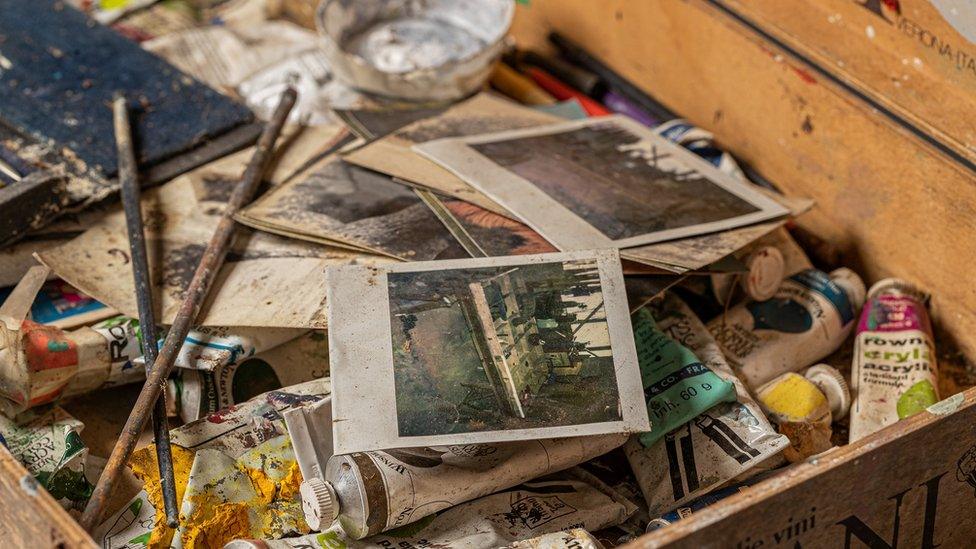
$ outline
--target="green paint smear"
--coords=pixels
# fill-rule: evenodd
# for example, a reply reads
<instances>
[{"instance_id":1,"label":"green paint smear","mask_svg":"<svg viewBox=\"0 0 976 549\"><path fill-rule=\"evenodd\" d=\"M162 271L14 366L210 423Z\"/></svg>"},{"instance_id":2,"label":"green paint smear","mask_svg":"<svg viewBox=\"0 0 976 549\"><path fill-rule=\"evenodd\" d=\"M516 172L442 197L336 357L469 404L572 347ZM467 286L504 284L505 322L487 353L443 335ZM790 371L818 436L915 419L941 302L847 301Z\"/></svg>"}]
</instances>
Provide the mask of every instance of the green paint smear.
<instances>
[{"instance_id":1,"label":"green paint smear","mask_svg":"<svg viewBox=\"0 0 976 549\"><path fill-rule=\"evenodd\" d=\"M329 531L321 534L316 537L316 541L318 542L319 546L325 549L344 549L347 547L345 542L340 538L337 532L333 531Z\"/></svg>"},{"instance_id":2,"label":"green paint smear","mask_svg":"<svg viewBox=\"0 0 976 549\"><path fill-rule=\"evenodd\" d=\"M896 408L899 419L904 419L924 411L930 405L935 404L938 400L935 389L931 382L927 380L922 380L913 385L904 393L899 397Z\"/></svg>"},{"instance_id":3,"label":"green paint smear","mask_svg":"<svg viewBox=\"0 0 976 549\"><path fill-rule=\"evenodd\" d=\"M136 545L147 546L152 533L151 531L150 531L136 537L128 541L126 545Z\"/></svg>"},{"instance_id":4,"label":"green paint smear","mask_svg":"<svg viewBox=\"0 0 976 549\"><path fill-rule=\"evenodd\" d=\"M47 345L47 350L51 352L64 352L69 350L70 346L67 342L61 341L49 341Z\"/></svg>"},{"instance_id":5,"label":"green paint smear","mask_svg":"<svg viewBox=\"0 0 976 549\"><path fill-rule=\"evenodd\" d=\"M57 500L65 499L74 502L84 502L89 499L94 487L85 476L83 471L75 471L68 469L62 469L53 475L46 472L39 473L35 478Z\"/></svg>"}]
</instances>

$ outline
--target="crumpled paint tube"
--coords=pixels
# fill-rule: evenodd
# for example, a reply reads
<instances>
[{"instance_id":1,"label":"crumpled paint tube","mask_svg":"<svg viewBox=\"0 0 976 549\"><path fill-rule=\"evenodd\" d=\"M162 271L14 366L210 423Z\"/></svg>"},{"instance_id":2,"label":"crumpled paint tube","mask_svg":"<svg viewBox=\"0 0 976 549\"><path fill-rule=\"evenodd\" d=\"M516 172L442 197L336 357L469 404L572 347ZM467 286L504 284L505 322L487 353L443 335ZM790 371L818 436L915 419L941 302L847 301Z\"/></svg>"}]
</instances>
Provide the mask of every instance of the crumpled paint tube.
<instances>
[{"instance_id":1,"label":"crumpled paint tube","mask_svg":"<svg viewBox=\"0 0 976 549\"><path fill-rule=\"evenodd\" d=\"M574 469L525 482L515 487L450 507L411 524L358 541L345 533L338 524L324 532L295 538L272 540L238 540L226 545L225 549L339 548L355 549L389 547L412 549L436 547L443 549L479 549L483 547L599 547L599 545L559 545L559 539L566 537L564 531L573 528L583 529L571 534L580 540L593 539L585 531L593 531L612 526L625 520L634 509L612 494L606 486ZM531 542L544 541L549 545L524 545L529 537Z\"/></svg>"},{"instance_id":2,"label":"crumpled paint tube","mask_svg":"<svg viewBox=\"0 0 976 549\"><path fill-rule=\"evenodd\" d=\"M270 537L307 532L301 512L297 490L301 477L291 449L282 413L291 408L320 401L332 391L328 377L267 393L174 430L171 434L178 501L181 505L181 523L178 530L166 528L162 512L156 513L155 508L162 509L162 499L154 450L151 446L136 451L129 463L145 483L144 490L95 529L92 537L105 548L180 547L187 549L217 546L236 537Z\"/></svg>"},{"instance_id":3,"label":"crumpled paint tube","mask_svg":"<svg viewBox=\"0 0 976 549\"><path fill-rule=\"evenodd\" d=\"M709 329L738 376L753 390L781 374L802 369L829 355L843 343L853 328L865 295L864 284L856 273L846 268L839 268L828 274L816 269L808 269L784 280L773 298L763 301L747 301L718 316L707 325Z\"/></svg>"},{"instance_id":4,"label":"crumpled paint tube","mask_svg":"<svg viewBox=\"0 0 976 549\"><path fill-rule=\"evenodd\" d=\"M603 549L603 545L598 540L585 530L580 528L573 529L547 534L526 540L515 542L506 547L505 549Z\"/></svg>"},{"instance_id":5,"label":"crumpled paint tube","mask_svg":"<svg viewBox=\"0 0 976 549\"><path fill-rule=\"evenodd\" d=\"M49 403L61 398L125 384L140 382L145 379L145 368L142 357L141 332L136 320L123 316L117 316L89 326L69 331L24 320L17 331L11 331L0 325L0 412L12 416L34 406ZM175 362L178 367L205 370L223 367L302 335L305 330L249 328L201 328L191 331Z\"/></svg>"},{"instance_id":6,"label":"crumpled paint tube","mask_svg":"<svg viewBox=\"0 0 976 549\"><path fill-rule=\"evenodd\" d=\"M79 437L84 425L59 407L31 409L12 420L0 415L0 440L36 480L66 509L82 509L90 496L99 471L89 463L88 450Z\"/></svg>"},{"instance_id":7,"label":"crumpled paint tube","mask_svg":"<svg viewBox=\"0 0 976 549\"><path fill-rule=\"evenodd\" d=\"M715 490L683 505L650 521L647 526L646 531L651 532L665 527L691 516L695 513L724 499L747 490L753 485L765 479L768 475L760 475L747 481Z\"/></svg>"},{"instance_id":8,"label":"crumpled paint tube","mask_svg":"<svg viewBox=\"0 0 976 549\"><path fill-rule=\"evenodd\" d=\"M167 398L172 399L178 415L185 422L194 421L224 408L244 401L265 392L328 376L329 372L327 337L323 331L312 331L259 353L219 364L209 370L193 369L179 369L169 381L170 389L167 393Z\"/></svg>"},{"instance_id":9,"label":"crumpled paint tube","mask_svg":"<svg viewBox=\"0 0 976 549\"><path fill-rule=\"evenodd\" d=\"M868 293L868 299L858 322L852 370L852 388L855 398L851 408L850 443L858 440L900 420L920 412L938 401L938 373L933 332L922 292L907 282L897 279L884 279L873 285Z\"/></svg>"},{"instance_id":10,"label":"crumpled paint tube","mask_svg":"<svg viewBox=\"0 0 976 549\"><path fill-rule=\"evenodd\" d=\"M178 368L205 371L214 371L226 366L238 364L244 360L293 340L305 334L307 330L290 328L218 327L201 326L193 329L188 333L174 363ZM143 356L136 359L137 364L143 364Z\"/></svg>"},{"instance_id":11,"label":"crumpled paint tube","mask_svg":"<svg viewBox=\"0 0 976 549\"><path fill-rule=\"evenodd\" d=\"M418 521L429 515L458 504L511 487L535 478L571 467L622 445L628 439L626 434L605 435L497 443L399 449L331 456L326 466L324 479L307 479L303 489L326 489L333 495L331 508L323 508L320 501L310 501L306 496L304 503L313 507L318 503L323 529L338 520L346 534L357 540ZM317 526L310 520L310 526Z\"/></svg>"},{"instance_id":12,"label":"crumpled paint tube","mask_svg":"<svg viewBox=\"0 0 976 549\"><path fill-rule=\"evenodd\" d=\"M660 302L652 304L651 309L661 330L692 351L717 375L734 386L738 401L716 405L647 448L633 438L623 448L643 492L651 515L659 514L698 497L727 482L758 471L757 467L773 459L789 444L788 438L777 433L743 384L735 375L706 327L683 301L669 291Z\"/></svg>"},{"instance_id":13,"label":"crumpled paint tube","mask_svg":"<svg viewBox=\"0 0 976 549\"><path fill-rule=\"evenodd\" d=\"M735 401L735 388L731 382L718 376L690 350L677 341L667 336L657 325L649 307L643 307L632 315L632 321L639 365L651 423L651 431L638 436L642 444L649 446L669 432L682 425L720 402Z\"/></svg>"},{"instance_id":14,"label":"crumpled paint tube","mask_svg":"<svg viewBox=\"0 0 976 549\"><path fill-rule=\"evenodd\" d=\"M804 251L785 228L780 228L761 238L734 255L742 259L749 269L747 273L712 273L709 278L712 291L717 302L722 305L734 304L743 296L756 300L768 299L773 297L784 279L813 267Z\"/></svg>"},{"instance_id":15,"label":"crumpled paint tube","mask_svg":"<svg viewBox=\"0 0 976 549\"><path fill-rule=\"evenodd\" d=\"M24 320L16 331L9 330L0 322L0 412L9 417L32 407L52 402L60 397L74 395L145 379L145 369L133 364L132 359L141 354L135 321L119 317L106 320L91 326L68 331Z\"/></svg>"}]
</instances>

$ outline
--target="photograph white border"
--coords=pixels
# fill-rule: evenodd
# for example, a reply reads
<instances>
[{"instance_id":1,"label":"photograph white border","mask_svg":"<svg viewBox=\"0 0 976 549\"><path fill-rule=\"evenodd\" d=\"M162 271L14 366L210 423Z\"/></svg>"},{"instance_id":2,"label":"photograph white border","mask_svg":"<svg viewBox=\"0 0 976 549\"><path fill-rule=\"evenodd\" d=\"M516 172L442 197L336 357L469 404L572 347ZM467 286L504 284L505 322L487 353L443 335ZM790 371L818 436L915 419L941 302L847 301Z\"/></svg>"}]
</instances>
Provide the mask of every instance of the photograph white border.
<instances>
[{"instance_id":1,"label":"photograph white border","mask_svg":"<svg viewBox=\"0 0 976 549\"><path fill-rule=\"evenodd\" d=\"M328 268L327 273L328 335L333 393L333 434L336 454L409 447L483 443L615 433L636 433L651 430L636 352L619 255L616 250L591 250L519 256L402 263L378 266L351 265ZM388 273L415 272L501 266L517 266L594 259L600 276L620 405L621 419L616 421L552 427L488 431L425 436L400 436L397 418L388 281Z\"/></svg>"},{"instance_id":2,"label":"photograph white border","mask_svg":"<svg viewBox=\"0 0 976 549\"><path fill-rule=\"evenodd\" d=\"M413 150L453 173L500 204L561 250L578 250L608 248L627 248L711 233L744 226L783 216L790 212L787 208L727 174L693 153L657 134L651 129L623 115L612 115L518 130L464 137L440 139L412 146ZM532 183L496 163L468 145L556 134L608 123L615 124L668 153L718 186L757 207L759 211L716 221L653 232L615 240L609 238L582 218Z\"/></svg>"}]
</instances>

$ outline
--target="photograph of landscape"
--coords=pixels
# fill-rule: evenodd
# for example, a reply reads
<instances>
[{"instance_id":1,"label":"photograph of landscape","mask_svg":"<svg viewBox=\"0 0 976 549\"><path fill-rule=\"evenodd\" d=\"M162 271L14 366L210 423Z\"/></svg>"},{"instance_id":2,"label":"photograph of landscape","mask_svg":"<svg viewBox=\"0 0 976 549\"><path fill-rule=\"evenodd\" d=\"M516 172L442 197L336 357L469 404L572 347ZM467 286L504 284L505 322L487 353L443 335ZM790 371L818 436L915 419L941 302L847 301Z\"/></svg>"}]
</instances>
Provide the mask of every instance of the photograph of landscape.
<instances>
[{"instance_id":1,"label":"photograph of landscape","mask_svg":"<svg viewBox=\"0 0 976 549\"><path fill-rule=\"evenodd\" d=\"M388 288L398 435L405 437L578 425L621 420L620 401L600 276L595 259L532 264L388 273Z\"/></svg>"}]
</instances>

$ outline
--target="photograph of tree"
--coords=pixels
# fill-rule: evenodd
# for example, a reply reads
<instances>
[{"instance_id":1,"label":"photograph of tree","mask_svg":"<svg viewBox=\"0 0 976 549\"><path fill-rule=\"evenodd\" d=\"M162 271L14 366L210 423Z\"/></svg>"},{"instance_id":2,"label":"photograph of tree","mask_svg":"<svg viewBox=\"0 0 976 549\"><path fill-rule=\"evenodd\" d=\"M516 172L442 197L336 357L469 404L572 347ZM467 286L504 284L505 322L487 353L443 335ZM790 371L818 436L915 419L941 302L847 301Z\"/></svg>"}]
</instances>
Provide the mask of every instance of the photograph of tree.
<instances>
[{"instance_id":1,"label":"photograph of tree","mask_svg":"<svg viewBox=\"0 0 976 549\"><path fill-rule=\"evenodd\" d=\"M388 283L397 423L400 436L418 436L575 425L622 420L601 279L594 259L522 265L389 273Z\"/></svg>"}]
</instances>

